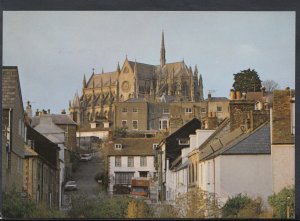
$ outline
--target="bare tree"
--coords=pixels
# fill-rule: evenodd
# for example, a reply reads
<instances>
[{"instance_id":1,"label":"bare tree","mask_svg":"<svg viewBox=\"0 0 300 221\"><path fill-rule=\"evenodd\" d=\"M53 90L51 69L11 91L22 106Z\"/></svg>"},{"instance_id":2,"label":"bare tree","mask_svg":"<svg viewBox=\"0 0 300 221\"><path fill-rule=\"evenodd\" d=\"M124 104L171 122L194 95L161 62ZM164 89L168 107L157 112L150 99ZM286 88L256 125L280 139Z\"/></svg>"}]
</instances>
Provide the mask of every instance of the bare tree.
<instances>
[{"instance_id":1,"label":"bare tree","mask_svg":"<svg viewBox=\"0 0 300 221\"><path fill-rule=\"evenodd\" d=\"M265 88L266 91L268 92L272 92L273 90L280 89L280 87L278 83L272 80L264 80L266 81L262 81L264 82L262 83Z\"/></svg>"}]
</instances>

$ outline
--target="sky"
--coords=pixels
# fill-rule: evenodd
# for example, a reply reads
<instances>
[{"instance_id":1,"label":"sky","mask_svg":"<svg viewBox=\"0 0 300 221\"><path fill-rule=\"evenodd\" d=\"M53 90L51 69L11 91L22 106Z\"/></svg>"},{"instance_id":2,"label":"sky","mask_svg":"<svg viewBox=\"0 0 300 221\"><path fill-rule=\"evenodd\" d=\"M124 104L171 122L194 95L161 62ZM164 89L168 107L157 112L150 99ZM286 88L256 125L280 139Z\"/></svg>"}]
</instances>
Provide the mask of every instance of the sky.
<instances>
[{"instance_id":1,"label":"sky","mask_svg":"<svg viewBox=\"0 0 300 221\"><path fill-rule=\"evenodd\" d=\"M184 60L187 65L194 68L196 64L203 79L204 95L206 99L208 91L212 90L212 96L229 97L229 93L233 83L233 74L249 68L256 70L261 80L273 80L279 84L281 88L290 87L295 89L295 12L219 12L187 11L183 12L127 11L116 11L56 12L4 11L3 16L3 66L18 66L24 109L28 100L31 102L33 110L50 109L52 113L60 113L62 109L68 110L69 100L73 100L76 90L81 96L83 74L89 79L94 68L96 73L107 72L116 71L118 61L122 67L127 54L129 60L149 64L158 65L160 57L161 33L164 32L167 63Z\"/></svg>"}]
</instances>

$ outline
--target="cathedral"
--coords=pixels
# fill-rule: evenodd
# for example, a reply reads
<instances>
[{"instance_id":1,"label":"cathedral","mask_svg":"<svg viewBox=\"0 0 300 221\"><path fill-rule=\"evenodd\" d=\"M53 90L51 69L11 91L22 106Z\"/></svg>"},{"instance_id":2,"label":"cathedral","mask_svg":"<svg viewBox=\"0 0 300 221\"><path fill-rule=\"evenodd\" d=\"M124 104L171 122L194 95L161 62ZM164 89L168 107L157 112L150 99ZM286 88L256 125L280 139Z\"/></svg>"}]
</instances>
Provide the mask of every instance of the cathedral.
<instances>
[{"instance_id":1,"label":"cathedral","mask_svg":"<svg viewBox=\"0 0 300 221\"><path fill-rule=\"evenodd\" d=\"M82 85L82 94L80 97L77 92L74 97L73 102L69 101L69 112L73 119L81 126L90 122L94 122L98 120L105 120L113 122L114 110L114 103L119 102L125 102L130 99L144 99L145 101L158 102L160 97L164 95L173 97L175 101L185 101L197 102L203 100L203 89L202 76L198 72L197 65L193 71L191 66L187 66L184 61L180 61L171 63L166 63L166 54L164 38L164 33L162 33L160 56L160 64L156 65L146 64L128 60L127 55L121 68L118 62L116 70L112 72L93 73L87 81L84 74Z\"/></svg>"}]
</instances>

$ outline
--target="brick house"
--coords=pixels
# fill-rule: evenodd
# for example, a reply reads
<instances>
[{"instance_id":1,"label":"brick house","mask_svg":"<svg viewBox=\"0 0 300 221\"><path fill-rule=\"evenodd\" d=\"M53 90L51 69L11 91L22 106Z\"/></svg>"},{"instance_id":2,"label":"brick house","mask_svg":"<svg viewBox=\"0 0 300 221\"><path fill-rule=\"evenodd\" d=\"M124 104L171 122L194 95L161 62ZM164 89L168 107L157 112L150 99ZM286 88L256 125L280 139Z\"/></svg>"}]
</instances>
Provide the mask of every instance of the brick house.
<instances>
[{"instance_id":1,"label":"brick house","mask_svg":"<svg viewBox=\"0 0 300 221\"><path fill-rule=\"evenodd\" d=\"M15 187L17 192L23 192L22 186L23 180L23 163L25 146L26 130L24 118L24 113L22 97L20 83L19 79L18 68L14 66L6 66L2 68L2 109L3 113L2 117L2 130L6 139L5 146L4 144L2 150L5 157L2 165L5 169L4 170L5 181L3 184L5 191Z\"/></svg>"}]
</instances>

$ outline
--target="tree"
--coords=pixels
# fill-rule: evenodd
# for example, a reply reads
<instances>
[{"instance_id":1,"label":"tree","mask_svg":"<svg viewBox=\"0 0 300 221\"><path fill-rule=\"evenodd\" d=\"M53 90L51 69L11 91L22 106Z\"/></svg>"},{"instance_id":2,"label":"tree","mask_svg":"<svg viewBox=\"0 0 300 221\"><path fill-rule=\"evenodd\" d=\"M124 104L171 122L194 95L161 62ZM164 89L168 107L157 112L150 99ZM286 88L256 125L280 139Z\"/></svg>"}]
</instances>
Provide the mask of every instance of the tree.
<instances>
[{"instance_id":1,"label":"tree","mask_svg":"<svg viewBox=\"0 0 300 221\"><path fill-rule=\"evenodd\" d=\"M229 199L228 199L222 208L222 217L227 218L258 218L260 215L262 211L262 199L259 197L255 198L257 199L252 199L246 195L239 194Z\"/></svg>"},{"instance_id":2,"label":"tree","mask_svg":"<svg viewBox=\"0 0 300 221\"><path fill-rule=\"evenodd\" d=\"M145 202L146 201L140 200L131 200L130 202L129 200L127 211L127 218L148 218L152 217L152 212L150 208Z\"/></svg>"},{"instance_id":3,"label":"tree","mask_svg":"<svg viewBox=\"0 0 300 221\"><path fill-rule=\"evenodd\" d=\"M295 188L293 187L291 188L284 188L279 192L268 197L268 201L271 206L273 207L274 215L277 218L287 218L289 215L289 219L290 218L294 217L295 203ZM288 212L289 214L286 213Z\"/></svg>"},{"instance_id":4,"label":"tree","mask_svg":"<svg viewBox=\"0 0 300 221\"><path fill-rule=\"evenodd\" d=\"M255 70L248 69L238 72L240 73L234 74L234 82L233 87L235 90L236 91L240 91L241 93L246 92L256 92L261 91L261 87L262 87L260 78L259 77L259 76Z\"/></svg>"},{"instance_id":5,"label":"tree","mask_svg":"<svg viewBox=\"0 0 300 221\"><path fill-rule=\"evenodd\" d=\"M266 92L272 92L273 90L280 89L280 88L278 83L272 80L265 80L265 82L264 80L262 84L265 88Z\"/></svg>"},{"instance_id":6,"label":"tree","mask_svg":"<svg viewBox=\"0 0 300 221\"><path fill-rule=\"evenodd\" d=\"M218 218L220 215L220 208L218 200L215 194L204 191L203 190L199 188L194 188L196 189L191 190L184 194L176 198L175 207L177 211L178 216L186 218Z\"/></svg>"},{"instance_id":7,"label":"tree","mask_svg":"<svg viewBox=\"0 0 300 221\"><path fill-rule=\"evenodd\" d=\"M122 138L127 136L128 132L128 127L124 126L125 127L116 127L113 133L114 135L114 137L122 137Z\"/></svg>"}]
</instances>

